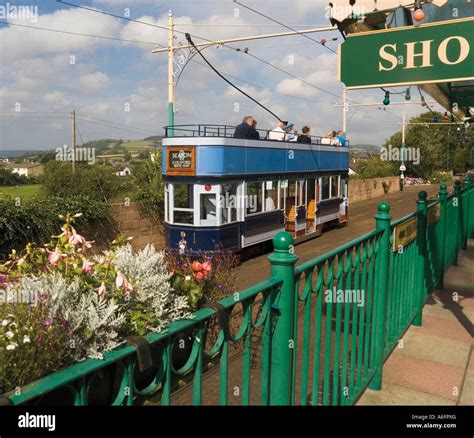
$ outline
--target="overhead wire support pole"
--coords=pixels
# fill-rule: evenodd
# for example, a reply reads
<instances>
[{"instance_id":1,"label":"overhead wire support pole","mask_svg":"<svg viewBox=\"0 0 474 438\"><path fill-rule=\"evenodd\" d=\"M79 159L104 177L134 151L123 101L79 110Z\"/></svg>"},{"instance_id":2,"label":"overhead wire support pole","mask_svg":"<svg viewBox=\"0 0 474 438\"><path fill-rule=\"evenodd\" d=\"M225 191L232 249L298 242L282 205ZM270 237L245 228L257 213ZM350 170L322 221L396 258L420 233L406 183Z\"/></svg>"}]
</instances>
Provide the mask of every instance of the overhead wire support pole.
<instances>
[{"instance_id":1,"label":"overhead wire support pole","mask_svg":"<svg viewBox=\"0 0 474 438\"><path fill-rule=\"evenodd\" d=\"M213 45L220 46L230 43L250 41L273 38L291 36L310 33L324 32L338 30L334 27L325 27L323 28L311 29L299 31L294 31L288 32L257 35L228 39L212 41L201 43L195 44L195 46L190 45L182 45L173 47L173 50L183 49L197 47L195 48L211 46ZM169 47L167 48L160 48L152 50L152 53L159 53L169 51Z\"/></svg>"},{"instance_id":2,"label":"overhead wire support pole","mask_svg":"<svg viewBox=\"0 0 474 438\"><path fill-rule=\"evenodd\" d=\"M175 52L174 43L174 21L172 12L170 9L168 17L168 48L166 49L168 52L168 126L171 127L168 133L172 137L174 134L174 128L175 95L174 72L174 50Z\"/></svg>"}]
</instances>

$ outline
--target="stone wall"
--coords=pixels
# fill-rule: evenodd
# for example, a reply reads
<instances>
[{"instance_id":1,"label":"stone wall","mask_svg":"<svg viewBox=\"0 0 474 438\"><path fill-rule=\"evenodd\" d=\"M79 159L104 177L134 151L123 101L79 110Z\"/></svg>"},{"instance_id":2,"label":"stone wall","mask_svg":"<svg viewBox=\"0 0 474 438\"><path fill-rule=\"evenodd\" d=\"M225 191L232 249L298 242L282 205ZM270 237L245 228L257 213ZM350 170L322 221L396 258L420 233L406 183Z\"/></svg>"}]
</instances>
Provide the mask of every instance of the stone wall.
<instances>
[{"instance_id":1,"label":"stone wall","mask_svg":"<svg viewBox=\"0 0 474 438\"><path fill-rule=\"evenodd\" d=\"M391 177L368 179L359 180L351 179L349 183L349 193L350 203L358 202L374 198L383 196L386 194L400 191L399 181L399 177L395 176L396 177Z\"/></svg>"},{"instance_id":2,"label":"stone wall","mask_svg":"<svg viewBox=\"0 0 474 438\"><path fill-rule=\"evenodd\" d=\"M157 225L149 218L143 215L140 210L140 206L133 202L128 205L123 203L117 204L111 204L109 207L112 216L117 223L119 231L129 237L134 237L131 242L132 246L135 251L143 249L149 243L154 244L156 249L164 249L165 242L161 227Z\"/></svg>"}]
</instances>

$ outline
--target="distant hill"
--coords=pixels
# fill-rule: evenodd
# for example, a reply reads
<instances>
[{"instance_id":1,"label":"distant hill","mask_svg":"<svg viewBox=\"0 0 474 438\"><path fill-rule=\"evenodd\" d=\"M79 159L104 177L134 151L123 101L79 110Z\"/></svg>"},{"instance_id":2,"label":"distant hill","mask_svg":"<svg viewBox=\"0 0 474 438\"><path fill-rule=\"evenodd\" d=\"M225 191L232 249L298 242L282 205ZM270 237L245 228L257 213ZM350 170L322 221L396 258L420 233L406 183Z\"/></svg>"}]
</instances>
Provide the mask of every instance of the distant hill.
<instances>
[{"instance_id":1,"label":"distant hill","mask_svg":"<svg viewBox=\"0 0 474 438\"><path fill-rule=\"evenodd\" d=\"M359 158L365 158L373 154L380 154L381 146L372 145L364 144L360 144L352 145L351 143L350 148L350 152L351 156Z\"/></svg>"}]
</instances>

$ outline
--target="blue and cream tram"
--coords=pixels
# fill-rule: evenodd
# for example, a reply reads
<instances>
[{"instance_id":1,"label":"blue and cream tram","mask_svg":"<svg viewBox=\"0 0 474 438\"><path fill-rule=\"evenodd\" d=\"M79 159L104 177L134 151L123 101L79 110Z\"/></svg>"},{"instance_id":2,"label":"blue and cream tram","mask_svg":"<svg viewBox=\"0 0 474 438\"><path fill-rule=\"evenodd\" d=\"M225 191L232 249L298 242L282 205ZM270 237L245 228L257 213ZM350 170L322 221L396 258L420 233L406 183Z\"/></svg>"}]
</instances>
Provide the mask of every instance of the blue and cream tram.
<instances>
[{"instance_id":1,"label":"blue and cream tram","mask_svg":"<svg viewBox=\"0 0 474 438\"><path fill-rule=\"evenodd\" d=\"M176 251L194 253L202 251L231 250L236 252L272 239L279 231L285 230L293 234L296 242L319 236L327 224L345 224L348 217L348 178L349 156L348 141L344 147L325 144L325 139L313 137L311 144L265 140L250 140L233 138L234 128L225 126L198 125L166 127L166 136L163 140L163 171L165 183L165 234L168 247Z\"/></svg>"}]
</instances>

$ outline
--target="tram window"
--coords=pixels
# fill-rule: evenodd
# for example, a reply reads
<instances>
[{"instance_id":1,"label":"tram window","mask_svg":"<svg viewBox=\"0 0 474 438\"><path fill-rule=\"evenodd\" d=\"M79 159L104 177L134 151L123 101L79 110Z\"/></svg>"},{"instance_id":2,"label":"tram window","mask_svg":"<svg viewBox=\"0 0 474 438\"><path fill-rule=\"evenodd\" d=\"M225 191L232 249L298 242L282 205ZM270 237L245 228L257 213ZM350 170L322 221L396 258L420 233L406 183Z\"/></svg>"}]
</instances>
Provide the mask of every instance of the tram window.
<instances>
[{"instance_id":1,"label":"tram window","mask_svg":"<svg viewBox=\"0 0 474 438\"><path fill-rule=\"evenodd\" d=\"M191 211L174 210L174 223L177 224L193 225L194 223L194 213Z\"/></svg>"},{"instance_id":2,"label":"tram window","mask_svg":"<svg viewBox=\"0 0 474 438\"><path fill-rule=\"evenodd\" d=\"M174 206L175 208L179 208L192 209L193 207L193 185L189 184L174 184L174 195L175 193Z\"/></svg>"},{"instance_id":3,"label":"tram window","mask_svg":"<svg viewBox=\"0 0 474 438\"><path fill-rule=\"evenodd\" d=\"M322 195L321 199L323 200L327 200L330 199L330 177L322 177Z\"/></svg>"},{"instance_id":4,"label":"tram window","mask_svg":"<svg viewBox=\"0 0 474 438\"><path fill-rule=\"evenodd\" d=\"M278 181L266 181L265 184L265 211L272 211L277 209L278 203L278 196L279 198L278 189Z\"/></svg>"},{"instance_id":5,"label":"tram window","mask_svg":"<svg viewBox=\"0 0 474 438\"><path fill-rule=\"evenodd\" d=\"M340 197L343 198L345 197L345 186L346 180L344 178L340 178Z\"/></svg>"},{"instance_id":6,"label":"tram window","mask_svg":"<svg viewBox=\"0 0 474 438\"><path fill-rule=\"evenodd\" d=\"M339 177L338 176L334 176L332 177L331 178L331 198L336 198L339 196L338 191L338 181Z\"/></svg>"},{"instance_id":7,"label":"tram window","mask_svg":"<svg viewBox=\"0 0 474 438\"><path fill-rule=\"evenodd\" d=\"M262 182L254 182L246 184L246 195L245 199L246 207L246 214L249 215L259 213L263 211L263 186Z\"/></svg>"},{"instance_id":8,"label":"tram window","mask_svg":"<svg viewBox=\"0 0 474 438\"><path fill-rule=\"evenodd\" d=\"M238 204L239 198L237 194L239 183L230 183L228 184L223 184L222 187L221 200L221 204L222 224L232 223L237 221L237 209L241 207Z\"/></svg>"},{"instance_id":9,"label":"tram window","mask_svg":"<svg viewBox=\"0 0 474 438\"><path fill-rule=\"evenodd\" d=\"M282 180L280 183L280 209L281 209L285 210L286 206L286 201L288 190L288 180Z\"/></svg>"},{"instance_id":10,"label":"tram window","mask_svg":"<svg viewBox=\"0 0 474 438\"><path fill-rule=\"evenodd\" d=\"M209 226L217 226L217 214L216 216L217 209L216 207L217 203L215 194L200 194L200 225Z\"/></svg>"}]
</instances>

